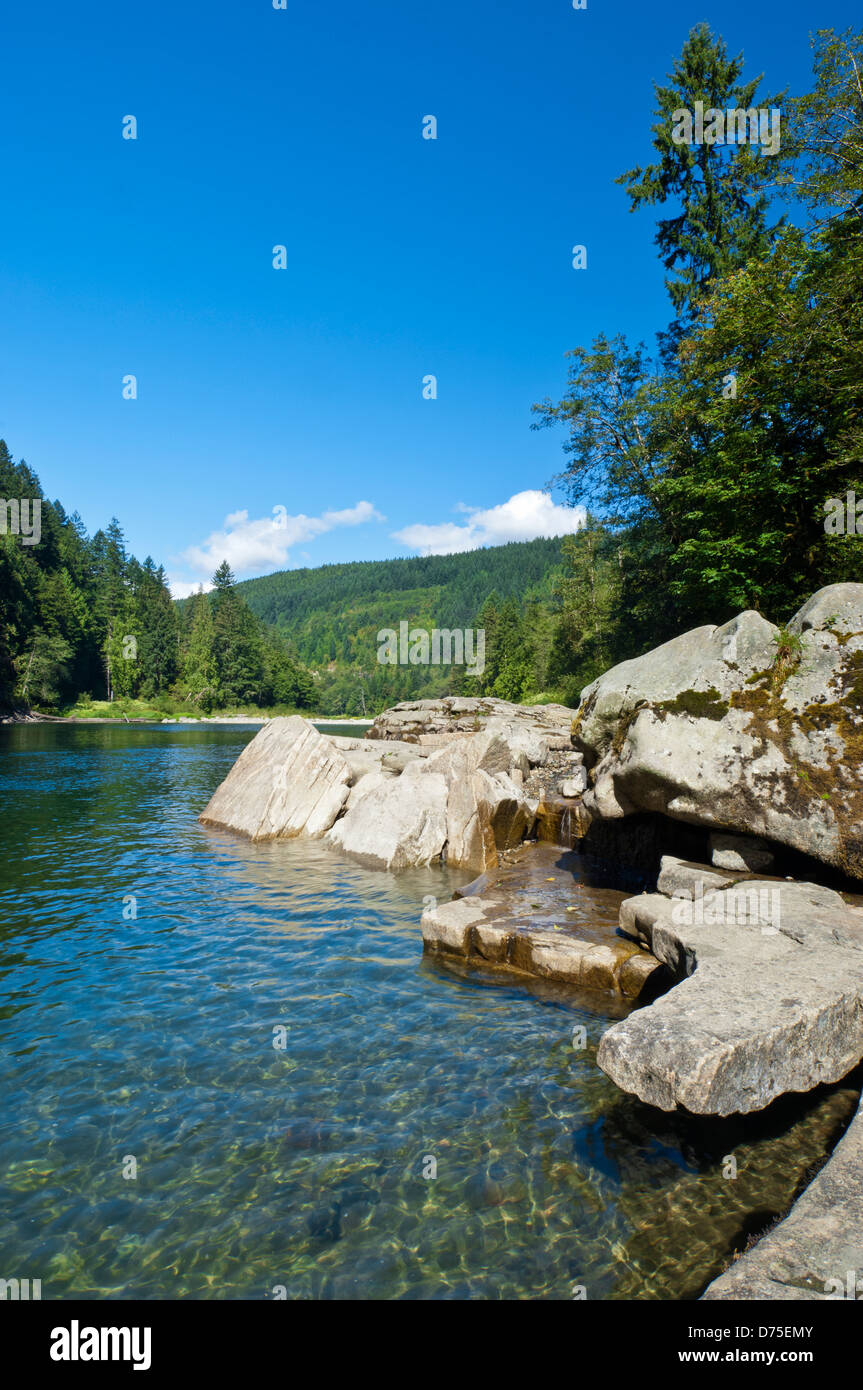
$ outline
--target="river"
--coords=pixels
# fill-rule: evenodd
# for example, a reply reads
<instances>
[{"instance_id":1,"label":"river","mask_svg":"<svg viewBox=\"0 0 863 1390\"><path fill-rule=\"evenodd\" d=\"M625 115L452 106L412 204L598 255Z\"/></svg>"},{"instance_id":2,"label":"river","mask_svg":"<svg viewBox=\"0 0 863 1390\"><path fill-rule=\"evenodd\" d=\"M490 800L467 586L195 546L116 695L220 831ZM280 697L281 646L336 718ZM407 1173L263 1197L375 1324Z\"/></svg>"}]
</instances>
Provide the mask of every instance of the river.
<instances>
[{"instance_id":1,"label":"river","mask_svg":"<svg viewBox=\"0 0 863 1390\"><path fill-rule=\"evenodd\" d=\"M857 1095L850 1085L783 1103L758 1119L711 1122L661 1114L620 1093L594 1065L598 1038L617 1007L603 996L579 997L502 977L451 971L424 958L418 923L425 896L447 897L465 876L437 869L394 876L363 869L314 842L254 844L198 825L197 815L255 730L236 726L17 725L0 730L0 1277L41 1279L45 1298L693 1298L723 1266L735 1244L786 1208L806 1173L850 1117ZM581 1026L588 1045L572 1046Z\"/></svg>"}]
</instances>

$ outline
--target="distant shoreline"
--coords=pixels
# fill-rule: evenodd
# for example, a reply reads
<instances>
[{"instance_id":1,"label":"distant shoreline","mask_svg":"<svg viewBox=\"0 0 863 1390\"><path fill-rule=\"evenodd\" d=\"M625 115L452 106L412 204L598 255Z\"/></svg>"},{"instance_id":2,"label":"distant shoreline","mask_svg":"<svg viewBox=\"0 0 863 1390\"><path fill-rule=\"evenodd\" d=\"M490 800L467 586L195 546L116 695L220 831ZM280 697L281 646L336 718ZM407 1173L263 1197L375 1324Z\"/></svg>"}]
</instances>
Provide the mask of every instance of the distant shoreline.
<instances>
[{"instance_id":1,"label":"distant shoreline","mask_svg":"<svg viewBox=\"0 0 863 1390\"><path fill-rule=\"evenodd\" d=\"M102 724L107 725L202 725L253 725L262 726L274 716L168 716L149 718L134 717L130 718L44 715L33 713L0 717L0 723L42 723L84 725ZM366 717L329 717L302 714L310 723L349 727L371 725L373 719Z\"/></svg>"},{"instance_id":2,"label":"distant shoreline","mask_svg":"<svg viewBox=\"0 0 863 1390\"><path fill-rule=\"evenodd\" d=\"M174 724L191 723L228 724L251 724L264 725L271 717L247 716L220 716L195 718L197 717L166 717L157 722ZM322 724L344 726L369 725L374 721L361 717L334 717L307 715L300 716L313 724ZM93 722L85 720L81 722Z\"/></svg>"}]
</instances>

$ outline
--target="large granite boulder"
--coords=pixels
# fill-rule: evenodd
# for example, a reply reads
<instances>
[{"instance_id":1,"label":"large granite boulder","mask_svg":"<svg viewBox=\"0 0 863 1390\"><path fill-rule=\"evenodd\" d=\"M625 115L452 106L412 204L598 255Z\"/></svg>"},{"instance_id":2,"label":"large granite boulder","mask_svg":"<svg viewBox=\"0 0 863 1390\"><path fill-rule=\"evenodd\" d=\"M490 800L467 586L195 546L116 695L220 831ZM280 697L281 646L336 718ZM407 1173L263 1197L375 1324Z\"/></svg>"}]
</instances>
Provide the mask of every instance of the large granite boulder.
<instances>
[{"instance_id":1,"label":"large granite boulder","mask_svg":"<svg viewBox=\"0 0 863 1390\"><path fill-rule=\"evenodd\" d=\"M201 822L242 833L255 841L303 835L322 837L335 821L348 797L352 774L345 757L307 721L298 716L274 719L264 725L243 751L201 815Z\"/></svg>"},{"instance_id":2,"label":"large granite boulder","mask_svg":"<svg viewBox=\"0 0 863 1390\"><path fill-rule=\"evenodd\" d=\"M367 794L362 794L362 781L357 789L361 793L327 835L328 843L368 866L396 871L417 866L425 866L439 859L447 838L447 783L441 774L424 771L422 775L389 777L385 774L375 774L375 784Z\"/></svg>"},{"instance_id":3,"label":"large granite boulder","mask_svg":"<svg viewBox=\"0 0 863 1390\"><path fill-rule=\"evenodd\" d=\"M521 843L533 825L537 805L523 793L524 774L547 757L548 744L536 725L498 716L490 717L479 731L444 740L439 747L396 739L367 740L319 734L310 723L299 717L269 721L247 746L201 816L201 820L260 839L303 834L318 837L327 834L330 844L366 864L396 870L447 860L451 865L481 871L498 863L498 852Z\"/></svg>"},{"instance_id":4,"label":"large granite boulder","mask_svg":"<svg viewBox=\"0 0 863 1390\"><path fill-rule=\"evenodd\" d=\"M636 659L619 664L586 688L571 731L591 775L584 806L594 818L617 819L639 811L657 812L678 820L769 841L806 853L860 880L863 874L863 584L839 584L820 590L793 616L785 634L754 612L744 612L723 626L695 629Z\"/></svg>"},{"instance_id":5,"label":"large granite boulder","mask_svg":"<svg viewBox=\"0 0 863 1390\"><path fill-rule=\"evenodd\" d=\"M858 1112L828 1161L792 1207L790 1214L708 1286L702 1297L706 1300L863 1300L863 1100Z\"/></svg>"},{"instance_id":6,"label":"large granite boulder","mask_svg":"<svg viewBox=\"0 0 863 1390\"><path fill-rule=\"evenodd\" d=\"M385 754L371 794L365 795L362 782L352 791L344 817L333 827L328 842L365 863L395 869L427 864L443 857L452 866L481 871L498 863L498 851L519 844L533 824L535 808L512 777L521 777L531 739L517 729L504 724L446 744L424 758L408 761L400 775L385 781L390 765ZM537 758L545 755L543 746L534 748ZM378 748L389 748L391 744L380 742Z\"/></svg>"},{"instance_id":7,"label":"large granite boulder","mask_svg":"<svg viewBox=\"0 0 863 1390\"><path fill-rule=\"evenodd\" d=\"M744 878L671 859L664 861L657 894L644 894L621 904L620 929L643 943L679 982L652 1005L610 1028L602 1037L597 1062L619 1087L666 1111L681 1106L696 1114L726 1115L760 1110L781 1094L842 1079L863 1056L863 913L846 905L838 893L814 884Z\"/></svg>"}]
</instances>

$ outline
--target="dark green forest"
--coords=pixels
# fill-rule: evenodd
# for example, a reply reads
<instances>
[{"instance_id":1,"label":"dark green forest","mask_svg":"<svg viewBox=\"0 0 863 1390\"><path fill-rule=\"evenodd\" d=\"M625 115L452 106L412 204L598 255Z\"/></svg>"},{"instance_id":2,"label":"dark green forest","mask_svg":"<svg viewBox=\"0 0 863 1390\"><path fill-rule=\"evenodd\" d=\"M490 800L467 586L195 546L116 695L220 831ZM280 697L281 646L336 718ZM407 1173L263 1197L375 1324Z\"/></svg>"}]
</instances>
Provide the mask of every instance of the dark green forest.
<instances>
[{"instance_id":1,"label":"dark green forest","mask_svg":"<svg viewBox=\"0 0 863 1390\"><path fill-rule=\"evenodd\" d=\"M24 462L14 463L5 442L0 440L0 498L40 500L40 536L37 544L27 544L11 527L7 508L0 540L0 709L56 711L78 704L81 713L101 701L123 710L130 702L147 702L152 712L167 714L182 709L201 713L220 707L265 706L309 707L316 693L310 677L290 656L280 634L257 621L237 593L227 564L216 571L213 591L178 606L170 596L164 571L149 556L141 563L127 553L123 531L115 517L106 529L89 538L78 514L67 515L60 503L45 499L37 477Z\"/></svg>"},{"instance_id":2,"label":"dark green forest","mask_svg":"<svg viewBox=\"0 0 863 1390\"><path fill-rule=\"evenodd\" d=\"M655 348L629 343L614 322L591 343L574 346L561 396L534 404L534 428L563 427L564 460L553 485L588 514L579 534L440 557L333 565L236 583L224 564L210 593L174 604L154 560L129 557L118 521L88 538L78 516L43 498L40 542L29 546L7 523L7 499L42 498L37 476L0 447L0 704L7 708L66 709L80 700L153 701L156 709L297 708L331 715L372 713L399 699L453 692L497 694L509 699L577 701L580 688L599 672L692 626L723 621L750 607L782 625L807 596L825 584L861 579L863 405L863 35L822 30L814 36L812 88L803 94L767 93L705 24L690 32L669 74L655 84L655 110L644 128L652 159L617 178L632 212L655 208L654 240L665 274L673 318L657 328ZM486 631L486 668L473 678L462 668L378 664L377 632L406 620L412 628L479 628ZM781 143L773 154L756 139L724 138L684 144L674 138L675 114L698 101L716 112L782 110Z\"/></svg>"},{"instance_id":3,"label":"dark green forest","mask_svg":"<svg viewBox=\"0 0 863 1390\"><path fill-rule=\"evenodd\" d=\"M541 689L557 606L556 594L564 562L561 539L540 539L451 555L342 564L285 572L241 583L237 589L257 616L283 633L302 664L313 670L320 687L321 712L359 714L405 699L431 697L449 692L476 693L488 690L516 700ZM379 631L395 629L405 620L412 630L484 628L487 636L486 668L482 679L470 679L462 668L382 664L377 661Z\"/></svg>"}]
</instances>

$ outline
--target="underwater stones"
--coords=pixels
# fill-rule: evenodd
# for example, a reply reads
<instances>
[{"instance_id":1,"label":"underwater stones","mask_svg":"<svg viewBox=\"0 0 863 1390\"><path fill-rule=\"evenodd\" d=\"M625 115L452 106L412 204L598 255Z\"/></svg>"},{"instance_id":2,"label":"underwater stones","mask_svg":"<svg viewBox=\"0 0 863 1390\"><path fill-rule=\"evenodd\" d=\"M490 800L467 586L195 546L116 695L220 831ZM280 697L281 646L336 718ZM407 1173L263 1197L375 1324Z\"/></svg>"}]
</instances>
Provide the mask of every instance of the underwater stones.
<instances>
[{"instance_id":1,"label":"underwater stones","mask_svg":"<svg viewBox=\"0 0 863 1390\"><path fill-rule=\"evenodd\" d=\"M728 1115L762 1109L779 1095L842 1079L863 1056L863 916L847 907L839 895L818 885L734 879L699 893L693 877L698 867L670 864L659 881L675 882L682 894L672 900L660 894L643 894L621 904L620 928L643 942L679 982L658 1000L607 1030L600 1043L597 1064L622 1089L665 1111L681 1106L696 1114Z\"/></svg>"},{"instance_id":2,"label":"underwater stones","mask_svg":"<svg viewBox=\"0 0 863 1390\"><path fill-rule=\"evenodd\" d=\"M702 1297L706 1300L863 1300L863 1100L856 1115L827 1162L791 1208L790 1214L708 1286Z\"/></svg>"},{"instance_id":3,"label":"underwater stones","mask_svg":"<svg viewBox=\"0 0 863 1390\"><path fill-rule=\"evenodd\" d=\"M241 754L199 818L202 823L235 831L257 840L306 835L319 838L333 825L348 796L352 773L343 755L307 721L296 716L289 718L277 718L264 725Z\"/></svg>"}]
</instances>

